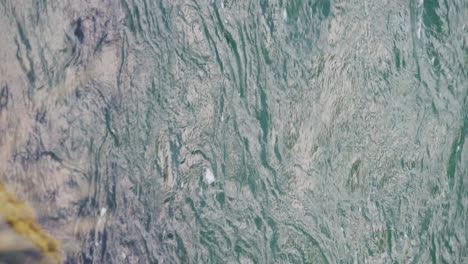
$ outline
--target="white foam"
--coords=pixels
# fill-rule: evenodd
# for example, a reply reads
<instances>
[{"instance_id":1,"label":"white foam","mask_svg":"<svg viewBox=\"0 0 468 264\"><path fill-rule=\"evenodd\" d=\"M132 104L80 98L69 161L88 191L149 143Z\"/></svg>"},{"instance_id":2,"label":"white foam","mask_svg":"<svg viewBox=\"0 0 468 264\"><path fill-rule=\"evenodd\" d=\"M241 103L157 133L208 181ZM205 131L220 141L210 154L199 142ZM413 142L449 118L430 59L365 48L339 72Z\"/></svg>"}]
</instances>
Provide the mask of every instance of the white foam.
<instances>
[{"instance_id":1,"label":"white foam","mask_svg":"<svg viewBox=\"0 0 468 264\"><path fill-rule=\"evenodd\" d=\"M102 209L101 207L100 213L101 218L102 217L106 214L107 210L108 209L104 207Z\"/></svg>"},{"instance_id":2,"label":"white foam","mask_svg":"<svg viewBox=\"0 0 468 264\"><path fill-rule=\"evenodd\" d=\"M211 170L209 168L205 168L204 177L205 175L205 181L209 184L213 183L215 181L215 177Z\"/></svg>"}]
</instances>

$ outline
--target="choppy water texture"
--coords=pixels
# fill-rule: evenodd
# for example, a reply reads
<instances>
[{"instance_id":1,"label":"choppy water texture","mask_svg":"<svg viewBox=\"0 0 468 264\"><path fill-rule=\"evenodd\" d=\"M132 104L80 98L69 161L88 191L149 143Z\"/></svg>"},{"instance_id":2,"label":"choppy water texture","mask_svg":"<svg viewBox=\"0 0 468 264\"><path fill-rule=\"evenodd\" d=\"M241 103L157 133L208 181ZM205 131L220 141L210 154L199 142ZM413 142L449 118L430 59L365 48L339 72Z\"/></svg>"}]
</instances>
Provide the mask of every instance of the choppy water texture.
<instances>
[{"instance_id":1,"label":"choppy water texture","mask_svg":"<svg viewBox=\"0 0 468 264\"><path fill-rule=\"evenodd\" d=\"M468 2L463 0L336 1L322 0L300 1L156 0L88 1L2 0L0 6L0 150L1 180L18 196L32 204L43 228L60 240L70 263L468 263L468 147L464 145L468 132Z\"/></svg>"}]
</instances>

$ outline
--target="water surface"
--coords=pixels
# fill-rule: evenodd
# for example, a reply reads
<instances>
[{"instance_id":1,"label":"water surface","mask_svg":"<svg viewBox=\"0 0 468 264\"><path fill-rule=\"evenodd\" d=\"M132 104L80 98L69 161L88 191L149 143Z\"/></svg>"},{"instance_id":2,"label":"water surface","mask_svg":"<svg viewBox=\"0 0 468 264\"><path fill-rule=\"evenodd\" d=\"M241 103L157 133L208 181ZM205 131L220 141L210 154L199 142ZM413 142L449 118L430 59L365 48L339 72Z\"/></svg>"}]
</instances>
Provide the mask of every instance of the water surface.
<instances>
[{"instance_id":1,"label":"water surface","mask_svg":"<svg viewBox=\"0 0 468 264\"><path fill-rule=\"evenodd\" d=\"M468 148L464 146L468 131L468 5L464 0L357 1L301 0L254 1L202 0L184 1L62 1L26 0L0 2L0 176L13 192L33 205L43 228L61 240L69 263L466 263L468 259Z\"/></svg>"}]
</instances>

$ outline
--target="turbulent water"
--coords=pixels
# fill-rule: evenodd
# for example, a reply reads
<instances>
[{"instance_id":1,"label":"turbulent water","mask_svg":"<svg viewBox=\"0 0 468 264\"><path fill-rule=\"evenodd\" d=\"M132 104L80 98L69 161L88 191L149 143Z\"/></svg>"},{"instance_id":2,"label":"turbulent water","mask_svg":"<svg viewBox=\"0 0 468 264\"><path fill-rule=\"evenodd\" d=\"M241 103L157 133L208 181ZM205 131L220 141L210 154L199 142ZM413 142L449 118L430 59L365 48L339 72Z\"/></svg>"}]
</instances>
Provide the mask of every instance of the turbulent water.
<instances>
[{"instance_id":1,"label":"turbulent water","mask_svg":"<svg viewBox=\"0 0 468 264\"><path fill-rule=\"evenodd\" d=\"M464 145L468 132L468 2L464 0L419 0L399 1L261 0L255 1L185 0L85 1L1 0L0 11L0 177L10 190L33 206L42 227L60 240L68 263L468 263L468 147Z\"/></svg>"}]
</instances>

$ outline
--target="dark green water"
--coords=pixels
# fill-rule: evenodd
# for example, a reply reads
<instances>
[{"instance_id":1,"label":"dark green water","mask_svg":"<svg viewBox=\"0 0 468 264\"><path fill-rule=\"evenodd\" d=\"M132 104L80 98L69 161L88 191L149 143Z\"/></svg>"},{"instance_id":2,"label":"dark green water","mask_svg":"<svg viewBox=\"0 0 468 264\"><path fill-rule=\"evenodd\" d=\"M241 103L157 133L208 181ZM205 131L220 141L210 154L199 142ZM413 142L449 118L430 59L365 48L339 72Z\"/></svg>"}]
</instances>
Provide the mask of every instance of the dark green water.
<instances>
[{"instance_id":1,"label":"dark green water","mask_svg":"<svg viewBox=\"0 0 468 264\"><path fill-rule=\"evenodd\" d=\"M464 145L468 132L468 2L461 0L357 1L301 0L255 1L209 0L177 1L87 1L0 1L0 177L20 196L36 205L41 224L64 243L68 263L468 263L468 148Z\"/></svg>"}]
</instances>

